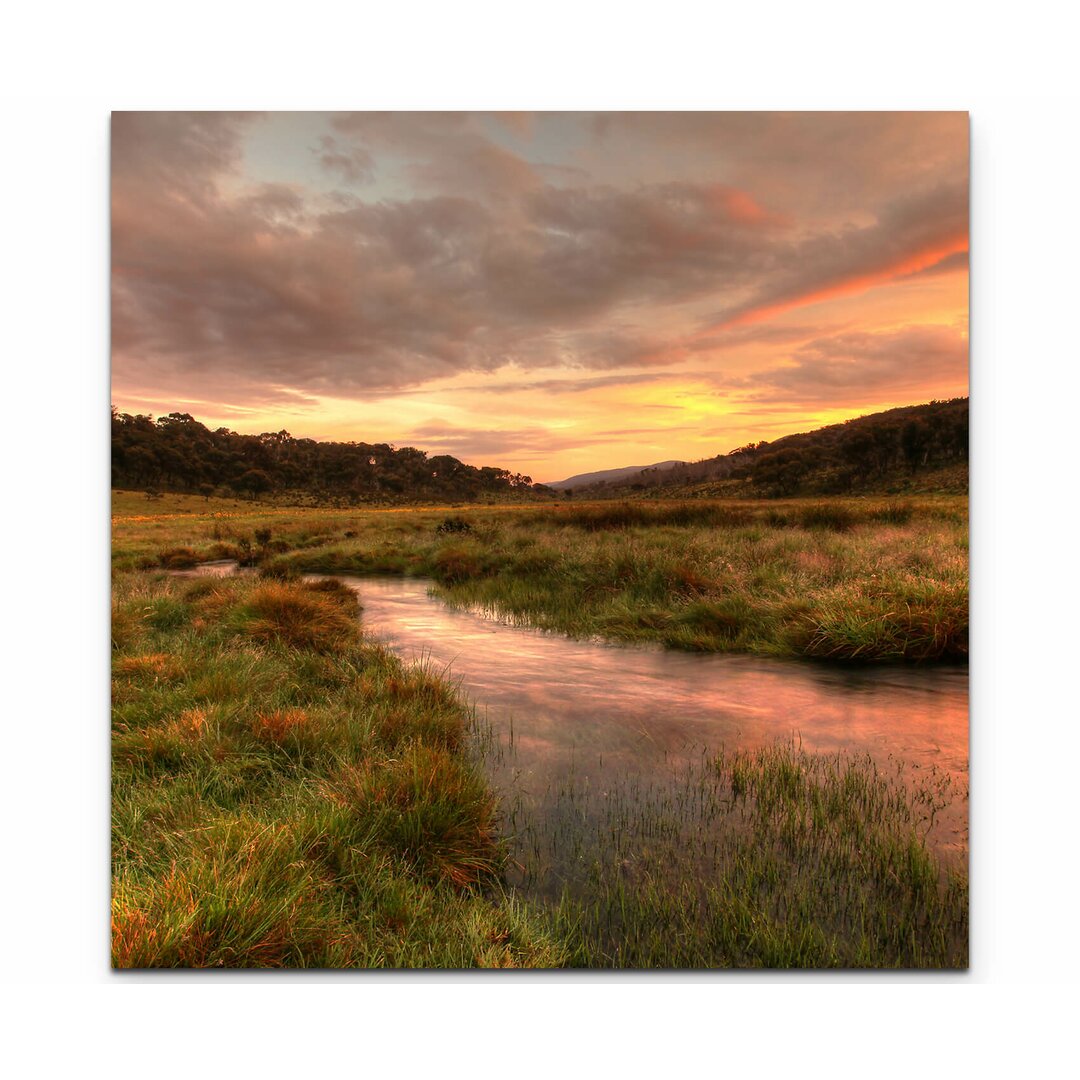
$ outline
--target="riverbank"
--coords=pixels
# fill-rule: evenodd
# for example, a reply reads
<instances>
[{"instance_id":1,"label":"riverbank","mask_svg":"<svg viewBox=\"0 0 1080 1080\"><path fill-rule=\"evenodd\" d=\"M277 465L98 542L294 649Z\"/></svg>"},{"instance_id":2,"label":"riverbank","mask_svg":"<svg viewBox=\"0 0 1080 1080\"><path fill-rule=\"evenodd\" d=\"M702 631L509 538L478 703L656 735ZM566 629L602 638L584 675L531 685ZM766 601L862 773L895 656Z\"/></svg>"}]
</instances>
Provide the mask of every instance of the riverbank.
<instances>
[{"instance_id":1,"label":"riverbank","mask_svg":"<svg viewBox=\"0 0 1080 1080\"><path fill-rule=\"evenodd\" d=\"M586 816L597 842L580 849L582 877L565 892L539 897L514 885L545 870L527 852L582 840L583 832L552 837L526 803L497 800L486 755L500 749L474 732L468 706L442 677L404 664L365 634L353 591L337 583L303 582L302 571L431 574L448 600L575 636L681 645L686 650L817 656L807 626L827 627L830 610L852 638L847 657L942 658L927 642L966 640L966 516L956 500L760 504L740 507L701 503L389 511L310 511L119 494L113 505L113 945L117 967L868 966L964 967L967 926L965 861L943 868L927 846L923 808L939 797L926 775L886 778L870 760L806 753L785 744L757 748L752 759L714 750L684 787L642 790L626 772ZM168 574L213 558L240 558L258 567L251 575L190 580ZM579 820L588 801L569 774L558 781L559 821Z\"/></svg>"},{"instance_id":2,"label":"riverbank","mask_svg":"<svg viewBox=\"0 0 1080 1080\"><path fill-rule=\"evenodd\" d=\"M549 967L565 963L569 953L536 916L494 890L506 855L495 825L496 805L476 762L465 751L469 714L444 681L401 663L360 634L355 596L348 589L243 579L190 581L131 571L113 585L113 962L116 967Z\"/></svg>"},{"instance_id":3,"label":"riverbank","mask_svg":"<svg viewBox=\"0 0 1080 1080\"><path fill-rule=\"evenodd\" d=\"M629 775L601 794L567 776L560 783L558 814L540 821L520 803L499 807L481 769L486 754L501 752L471 731L469 713L450 686L429 671L405 666L359 632L354 593L336 583L269 582L250 576L187 579L139 570L121 575L114 588L113 945L116 967L658 967L863 966L962 967L966 965L966 877L962 865L944 870L925 845L926 824L940 793L924 774L912 783L881 772L866 758L809 754L787 745L708 755L674 787L641 789ZM569 842L577 877L560 897L523 899L513 877L544 872L544 862ZM591 827L567 831L567 822L585 816Z\"/></svg>"},{"instance_id":4,"label":"riverbank","mask_svg":"<svg viewBox=\"0 0 1080 1080\"><path fill-rule=\"evenodd\" d=\"M114 566L125 567L182 566L211 558L248 557L281 577L304 572L343 574L391 573L431 577L446 600L573 636L657 642L671 648L803 657L844 662L965 660L968 652L967 499L942 497L793 500L752 503L707 501L563 504L532 507L470 507L385 511L268 508L174 496L152 503L126 492L114 499Z\"/></svg>"}]
</instances>

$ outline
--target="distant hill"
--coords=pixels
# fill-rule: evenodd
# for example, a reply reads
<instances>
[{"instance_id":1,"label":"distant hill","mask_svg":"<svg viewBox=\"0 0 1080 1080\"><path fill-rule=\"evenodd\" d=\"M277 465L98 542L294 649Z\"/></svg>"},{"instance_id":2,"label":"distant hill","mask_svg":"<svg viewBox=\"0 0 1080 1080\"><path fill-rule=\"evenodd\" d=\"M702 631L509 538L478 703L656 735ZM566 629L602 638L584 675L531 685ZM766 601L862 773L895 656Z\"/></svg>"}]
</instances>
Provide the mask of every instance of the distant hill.
<instances>
[{"instance_id":1,"label":"distant hill","mask_svg":"<svg viewBox=\"0 0 1080 1080\"><path fill-rule=\"evenodd\" d=\"M676 460L670 460L647 466L630 466L575 475L565 480L545 483L546 487L561 490L600 483L624 482L632 482L639 474L651 470L661 470L686 463Z\"/></svg>"},{"instance_id":2,"label":"distant hill","mask_svg":"<svg viewBox=\"0 0 1080 1080\"><path fill-rule=\"evenodd\" d=\"M632 477L589 483L578 477L558 485L562 489L572 488L574 498L715 496L780 497L799 495L928 490L967 491L968 436L968 401L967 397L896 408L768 442L760 441L692 463L669 463L644 470L628 470Z\"/></svg>"}]
</instances>

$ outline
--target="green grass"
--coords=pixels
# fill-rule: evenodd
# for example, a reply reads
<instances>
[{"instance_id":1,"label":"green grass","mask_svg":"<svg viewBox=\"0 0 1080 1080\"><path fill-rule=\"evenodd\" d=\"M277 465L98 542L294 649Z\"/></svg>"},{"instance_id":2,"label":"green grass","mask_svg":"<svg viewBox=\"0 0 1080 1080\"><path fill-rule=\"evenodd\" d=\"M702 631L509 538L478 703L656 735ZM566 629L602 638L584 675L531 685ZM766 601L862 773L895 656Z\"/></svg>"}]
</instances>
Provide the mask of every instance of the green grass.
<instances>
[{"instance_id":1,"label":"green grass","mask_svg":"<svg viewBox=\"0 0 1080 1080\"><path fill-rule=\"evenodd\" d=\"M549 811L533 814L524 803L499 806L483 774L467 709L443 679L403 664L364 637L354 593L334 582L304 583L300 572L406 574L432 578L443 598L523 623L572 634L696 649L849 660L933 660L967 655L967 504L956 497L739 503L695 502L379 511L307 510L168 496L152 503L120 492L113 503L113 960L117 967L820 966L965 966L967 899L963 866L938 867L924 837L944 791L933 778L883 775L869 762L810 756L791 746L704 758L673 784L645 789L628 775L602 798L566 778ZM215 558L246 558L261 568L250 577L184 579L163 572Z\"/></svg>"},{"instance_id":2,"label":"green grass","mask_svg":"<svg viewBox=\"0 0 1080 1080\"><path fill-rule=\"evenodd\" d=\"M847 662L965 660L968 646L967 500L954 497L831 499L755 502L709 501L607 503L400 511L312 511L211 505L203 512L165 505L157 517L130 496L120 495L116 509L142 512L116 516L114 564L118 569L238 556L257 529L269 529L274 539L255 553L266 571L284 576L302 571L335 574L400 574L432 578L444 600L524 624L573 635L632 642L653 641L677 649L744 652Z\"/></svg>"},{"instance_id":3,"label":"green grass","mask_svg":"<svg viewBox=\"0 0 1080 1080\"><path fill-rule=\"evenodd\" d=\"M448 686L424 671L408 670L358 634L353 594L302 585L243 580L192 582L134 573L117 582L114 630L113 833L113 960L117 967L440 967L558 965L566 951L516 903L494 899L505 852L493 826L495 805L476 764L464 751L469 715Z\"/></svg>"},{"instance_id":4,"label":"green grass","mask_svg":"<svg viewBox=\"0 0 1080 1080\"><path fill-rule=\"evenodd\" d=\"M516 826L514 856L524 886L545 896L550 923L572 950L572 964L586 967L677 968L966 968L968 961L968 902L966 869L960 861L940 866L925 840L937 812L951 799L961 797L944 777L883 773L869 758L808 754L795 745L783 743L756 751L707 755L661 783L643 784L631 777L600 792L572 780L561 785L545 815L511 810L511 826Z\"/></svg>"}]
</instances>

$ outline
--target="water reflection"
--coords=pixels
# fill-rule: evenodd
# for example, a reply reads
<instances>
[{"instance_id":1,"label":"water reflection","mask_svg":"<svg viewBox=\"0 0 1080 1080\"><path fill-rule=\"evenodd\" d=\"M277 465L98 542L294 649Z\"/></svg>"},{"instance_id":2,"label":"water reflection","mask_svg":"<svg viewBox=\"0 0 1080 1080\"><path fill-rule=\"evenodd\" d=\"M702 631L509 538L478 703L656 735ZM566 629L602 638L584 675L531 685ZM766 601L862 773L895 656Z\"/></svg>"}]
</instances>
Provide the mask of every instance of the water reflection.
<instances>
[{"instance_id":1,"label":"water reflection","mask_svg":"<svg viewBox=\"0 0 1080 1080\"><path fill-rule=\"evenodd\" d=\"M952 776L958 795L966 794L968 746L967 672L965 668L896 667L840 668L803 662L730 655L701 654L582 641L501 623L466 611L454 610L429 595L426 583L405 579L343 578L361 594L364 626L406 660L419 660L448 671L512 750L491 764L499 787L527 795L537 807L568 772L595 789L632 773L659 782L681 763L699 757L703 748L752 748L795 736L807 750L867 752L887 767L898 759L911 770L933 767ZM957 797L930 838L940 852L961 850L966 846L966 799Z\"/></svg>"},{"instance_id":2,"label":"water reflection","mask_svg":"<svg viewBox=\"0 0 1080 1080\"><path fill-rule=\"evenodd\" d=\"M505 623L447 606L428 594L428 584L413 579L341 577L361 596L363 627L408 662L423 662L450 676L491 725L499 750L484 757L495 787L536 823L564 813L567 778L577 787L600 795L627 779L653 789L677 783L678 770L710 749L753 748L795 736L810 752L866 752L889 770L901 763L909 772L932 768L951 778L955 795L927 838L939 854L953 859L967 850L968 684L966 667L847 667L733 655L702 654L576 640ZM236 573L235 562L205 564L180 576ZM596 825L592 810L582 810L582 830Z\"/></svg>"}]
</instances>

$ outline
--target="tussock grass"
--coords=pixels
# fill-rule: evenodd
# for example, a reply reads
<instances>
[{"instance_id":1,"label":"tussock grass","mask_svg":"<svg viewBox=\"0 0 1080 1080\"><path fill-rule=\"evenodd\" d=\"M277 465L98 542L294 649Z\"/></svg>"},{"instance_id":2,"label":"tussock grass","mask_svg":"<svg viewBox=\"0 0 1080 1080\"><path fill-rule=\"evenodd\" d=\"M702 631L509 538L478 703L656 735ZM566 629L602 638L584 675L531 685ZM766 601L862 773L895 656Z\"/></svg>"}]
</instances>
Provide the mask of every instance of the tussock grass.
<instances>
[{"instance_id":1,"label":"tussock grass","mask_svg":"<svg viewBox=\"0 0 1080 1080\"><path fill-rule=\"evenodd\" d=\"M873 591L837 590L828 603L803 616L801 622L791 629L791 640L800 654L816 658L873 661L904 660L923 661L937 659L962 660L968 656L968 586L958 582L933 590L908 587L884 594Z\"/></svg>"},{"instance_id":2,"label":"tussock grass","mask_svg":"<svg viewBox=\"0 0 1080 1080\"><path fill-rule=\"evenodd\" d=\"M966 962L966 881L960 868L938 866L924 836L941 791L927 778L882 776L869 763L808 756L793 747L704 759L677 784L646 790L629 776L602 797L566 782L555 824L501 815L469 754L469 717L452 688L435 672L406 668L358 634L356 594L337 581L303 581L303 573L395 573L432 577L444 598L547 630L686 648L849 660L933 660L967 655L967 543L964 499L753 502L686 502L463 509L467 529L438 530L447 509L385 513L242 507L212 500L205 509L118 503L114 529L113 663L114 963L118 966L414 967L513 966L963 966ZM272 531L273 540L247 549L260 564L260 576L191 580L162 574L162 567L244 555L243 540ZM502 879L516 886L542 881L547 902L524 901Z\"/></svg>"},{"instance_id":3,"label":"tussock grass","mask_svg":"<svg viewBox=\"0 0 1080 1080\"><path fill-rule=\"evenodd\" d=\"M159 557L160 565L166 569L186 569L196 566L199 561L197 554L190 548L185 547L171 549L161 553Z\"/></svg>"},{"instance_id":4,"label":"tussock grass","mask_svg":"<svg viewBox=\"0 0 1080 1080\"><path fill-rule=\"evenodd\" d=\"M747 524L753 519L753 512L744 506L711 502L703 503L662 503L626 502L622 503L603 503L557 507L533 515L533 520L540 524L575 528L593 532L642 527L672 526L683 527L735 527Z\"/></svg>"},{"instance_id":5,"label":"tussock grass","mask_svg":"<svg viewBox=\"0 0 1080 1080\"><path fill-rule=\"evenodd\" d=\"M521 906L500 897L498 874L506 853L494 830L494 802L475 763L464 753L470 716L449 687L430 671L408 669L359 634L354 593L338 583L267 582L253 578L195 582L136 573L117 579L114 609L125 630L114 652L113 735L113 963L118 967L438 967L560 965L566 948Z\"/></svg>"},{"instance_id":6,"label":"tussock grass","mask_svg":"<svg viewBox=\"0 0 1080 1080\"><path fill-rule=\"evenodd\" d=\"M968 619L966 501L957 497L908 497L751 502L706 500L546 505L534 508L468 508L448 518L441 511L357 512L247 510L223 521L214 516L163 515L117 526L116 565L124 567L146 558L153 566L180 549L208 559L220 536L245 535L270 529L288 554L263 553L261 572L271 581L295 581L303 574L397 574L432 577L444 599L513 621L582 637L601 636L624 641L656 641L669 647L703 651L740 651L848 662L963 660L966 656ZM183 613L163 608L156 617L165 623ZM122 615L113 625L120 639L129 631Z\"/></svg>"},{"instance_id":7,"label":"tussock grass","mask_svg":"<svg viewBox=\"0 0 1080 1080\"><path fill-rule=\"evenodd\" d=\"M824 529L845 533L855 527L859 520L858 516L845 504L832 504L823 502L803 508L798 512L797 520L800 527L810 529Z\"/></svg>"},{"instance_id":8,"label":"tussock grass","mask_svg":"<svg viewBox=\"0 0 1080 1080\"><path fill-rule=\"evenodd\" d=\"M329 797L364 823L365 841L373 840L400 853L407 863L421 875L451 882L460 888L493 876L500 863L494 823L495 801L481 775L443 747L412 743L392 757L377 759L343 769L326 784Z\"/></svg>"},{"instance_id":9,"label":"tussock grass","mask_svg":"<svg viewBox=\"0 0 1080 1080\"><path fill-rule=\"evenodd\" d=\"M278 641L295 648L333 650L355 633L355 621L348 611L343 609L338 596L304 587L293 587L283 583L268 583L257 586L233 612L233 623L240 631L257 640Z\"/></svg>"}]
</instances>

